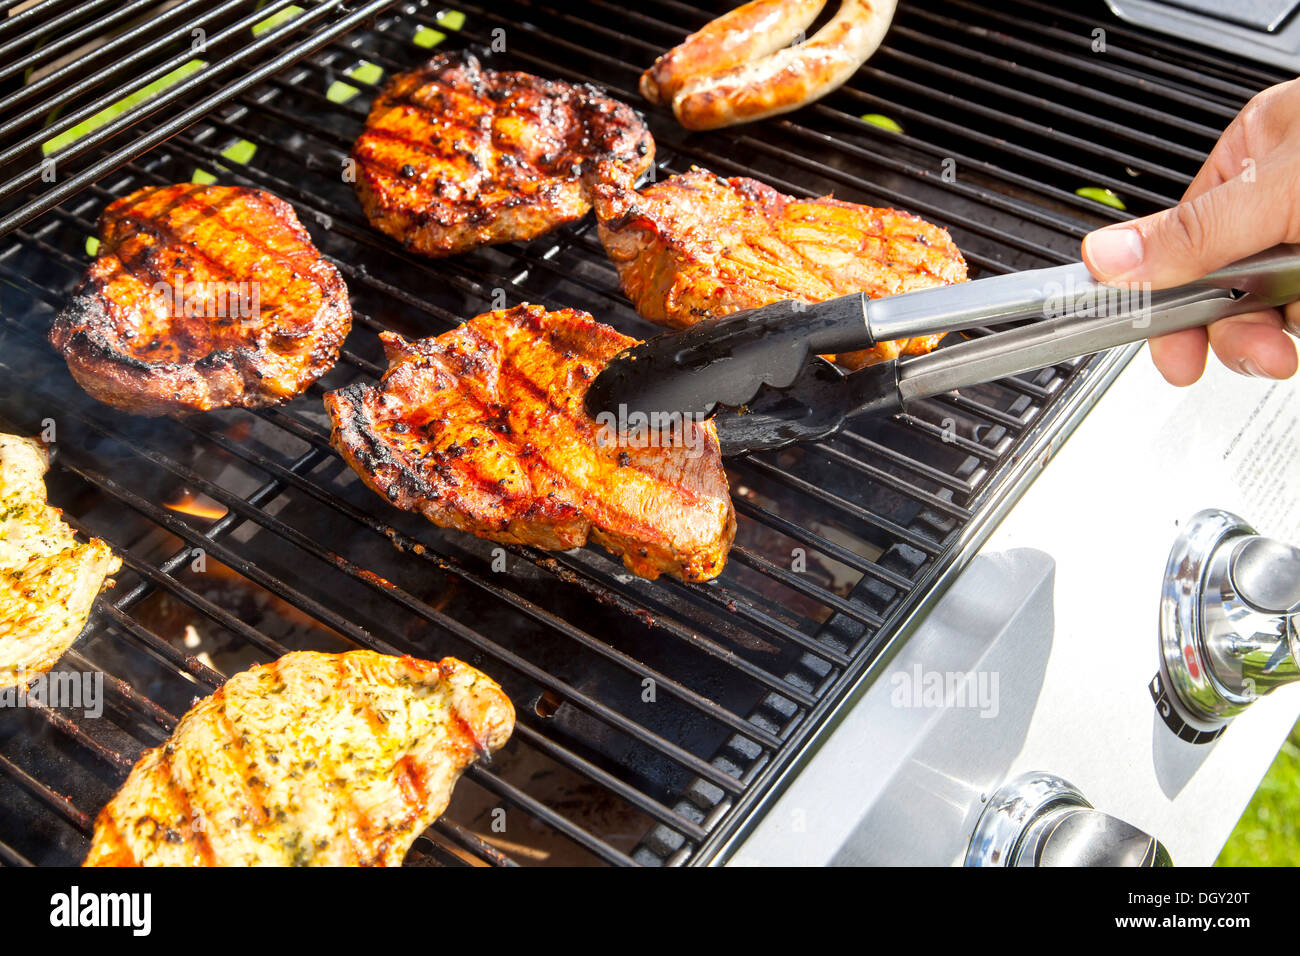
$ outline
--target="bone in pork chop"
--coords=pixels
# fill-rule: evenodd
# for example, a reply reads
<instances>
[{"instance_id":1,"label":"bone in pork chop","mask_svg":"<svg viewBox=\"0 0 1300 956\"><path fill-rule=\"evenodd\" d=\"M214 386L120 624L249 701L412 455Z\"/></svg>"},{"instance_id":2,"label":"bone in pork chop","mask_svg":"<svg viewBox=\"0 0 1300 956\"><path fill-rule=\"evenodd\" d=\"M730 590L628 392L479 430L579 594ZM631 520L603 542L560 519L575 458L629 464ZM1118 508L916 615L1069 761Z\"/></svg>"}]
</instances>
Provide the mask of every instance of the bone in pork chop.
<instances>
[{"instance_id":1,"label":"bone in pork chop","mask_svg":"<svg viewBox=\"0 0 1300 956\"><path fill-rule=\"evenodd\" d=\"M583 407L587 387L611 357L636 342L576 310L547 311L540 306L525 305L484 314L441 336L411 342L389 333L382 334L390 365L379 387L358 383L326 394L326 406L332 421L331 442L370 487L398 507L421 513L435 523L493 540L556 550L581 546L591 540L620 555L630 571L651 579L664 572L692 582L719 575L735 533L735 520L713 423L679 419L675 431L633 434L591 419Z\"/></svg>"},{"instance_id":2,"label":"bone in pork chop","mask_svg":"<svg viewBox=\"0 0 1300 956\"><path fill-rule=\"evenodd\" d=\"M654 142L637 112L592 86L552 81L524 73L484 70L473 54L462 52L437 55L419 69L395 76L373 103L365 128L353 147L358 195L371 224L424 256L447 256L488 244L531 239L583 217L590 210L590 189L599 182L631 185L653 162Z\"/></svg>"},{"instance_id":3,"label":"bone in pork chop","mask_svg":"<svg viewBox=\"0 0 1300 956\"><path fill-rule=\"evenodd\" d=\"M945 230L907 213L824 198L799 200L746 177L724 178L696 168L638 191L612 186L596 188L599 234L620 275L621 286L642 317L680 329L706 318L787 300L815 302L860 291L876 298L966 280L966 263ZM873 348L834 357L851 367L933 349L940 335L879 344Z\"/></svg>"},{"instance_id":4,"label":"bone in pork chop","mask_svg":"<svg viewBox=\"0 0 1300 956\"><path fill-rule=\"evenodd\" d=\"M144 415L186 414L226 407L258 407L282 403L299 393L333 366L351 325L351 310L343 277L319 253L289 204L261 190L217 185L182 184L141 189L109 205L102 214L99 252L67 306L51 325L50 342L64 355L74 379L94 397L116 408Z\"/></svg>"}]
</instances>

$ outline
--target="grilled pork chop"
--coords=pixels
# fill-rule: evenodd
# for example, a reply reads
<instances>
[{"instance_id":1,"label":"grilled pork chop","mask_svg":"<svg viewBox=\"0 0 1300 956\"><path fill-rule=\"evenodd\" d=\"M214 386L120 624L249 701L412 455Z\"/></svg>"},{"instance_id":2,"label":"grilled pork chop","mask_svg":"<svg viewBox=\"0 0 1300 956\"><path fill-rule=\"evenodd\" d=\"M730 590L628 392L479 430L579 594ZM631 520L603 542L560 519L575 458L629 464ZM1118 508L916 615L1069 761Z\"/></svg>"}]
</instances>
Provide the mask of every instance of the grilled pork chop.
<instances>
[{"instance_id":1,"label":"grilled pork chop","mask_svg":"<svg viewBox=\"0 0 1300 956\"><path fill-rule=\"evenodd\" d=\"M591 540L622 556L630 571L652 579L665 572L688 581L708 580L721 572L735 532L734 515L713 423L688 421L673 429L624 432L618 424L591 420L583 406L586 389L607 361L635 341L575 310L548 312L540 306L525 305L484 314L438 337L411 342L391 334L382 334L390 365L379 388L359 383L326 394L325 402L332 421L331 442L368 485L399 508L420 512L437 525L463 530L491 540L555 549L579 547Z\"/></svg>"},{"instance_id":2,"label":"grilled pork chop","mask_svg":"<svg viewBox=\"0 0 1300 956\"><path fill-rule=\"evenodd\" d=\"M426 256L447 256L488 244L531 239L584 216L590 208L590 188L599 182L631 185L653 162L654 143L637 112L591 86L577 86L521 73L484 70L472 53L439 54L416 70L395 76L374 102L364 131L353 147L357 192L372 225Z\"/></svg>"},{"instance_id":3,"label":"grilled pork chop","mask_svg":"<svg viewBox=\"0 0 1300 956\"><path fill-rule=\"evenodd\" d=\"M103 541L94 538L83 544L59 517L61 512L47 504L43 476L49 465L44 446L36 440L0 433L0 688L24 686L37 674L49 670L78 637L106 577L120 568L120 561Z\"/></svg>"},{"instance_id":4,"label":"grilled pork chop","mask_svg":"<svg viewBox=\"0 0 1300 956\"><path fill-rule=\"evenodd\" d=\"M256 407L280 403L294 396L332 367L351 324L351 310L342 276L318 252L289 204L261 190L215 185L181 184L141 189L108 205L102 216L99 254L50 332L50 340L65 357L72 375L92 396L119 409L145 415L182 414L233 406Z\"/></svg>"},{"instance_id":5,"label":"grilled pork chop","mask_svg":"<svg viewBox=\"0 0 1300 956\"><path fill-rule=\"evenodd\" d=\"M119 791L98 816L86 866L171 865L399 865L413 841L445 810L456 780L469 764L504 745L514 728L514 707L496 683L473 667L449 657L437 663L361 650L338 654L298 651L236 675L186 713L167 742L144 753Z\"/></svg>"},{"instance_id":6,"label":"grilled pork chop","mask_svg":"<svg viewBox=\"0 0 1300 956\"><path fill-rule=\"evenodd\" d=\"M620 274L621 287L643 317L678 328L715 316L789 299L815 302L859 291L876 298L966 280L966 263L945 230L906 213L824 198L799 200L749 178L723 178L695 167L638 192L620 187L598 187L595 196L600 238ZM873 349L836 356L841 363L853 367L934 348L940 337L933 336L880 344Z\"/></svg>"}]
</instances>

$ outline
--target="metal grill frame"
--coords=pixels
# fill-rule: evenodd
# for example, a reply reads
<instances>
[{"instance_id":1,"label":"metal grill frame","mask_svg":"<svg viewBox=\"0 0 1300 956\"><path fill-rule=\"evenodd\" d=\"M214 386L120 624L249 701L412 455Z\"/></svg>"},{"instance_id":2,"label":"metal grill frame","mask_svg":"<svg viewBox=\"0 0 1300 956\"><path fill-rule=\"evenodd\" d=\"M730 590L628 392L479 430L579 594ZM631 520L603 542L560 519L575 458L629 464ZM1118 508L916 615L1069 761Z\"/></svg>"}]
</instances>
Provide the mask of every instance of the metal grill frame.
<instances>
[{"instance_id":1,"label":"metal grill frame","mask_svg":"<svg viewBox=\"0 0 1300 956\"><path fill-rule=\"evenodd\" d=\"M62 455L54 467L180 538L184 546L154 566L114 542L134 580L110 593L88 628L110 633L212 689L224 678L136 621L129 611L159 587L269 656L287 648L173 577L197 547L359 646L406 652L243 557L228 537L249 522L326 563L484 654L498 670L505 668L675 762L704 786L668 805L546 733L545 722L522 718L511 746L529 746L642 812L654 828L634 853L623 852L485 766L472 767L467 779L608 863L721 863L803 760L881 669L908 633L1136 350L1132 347L998 384L1021 411L1008 413L971 394L947 396L936 403L956 416L981 420L1000 438L981 441L945 434L923 415L899 415L902 427L966 453L977 480L970 481L856 433L807 451L919 503L924 519L903 525L819 488L771 456L754 456L732 469L786 485L868 525L920 559L913 574L861 554L738 495L740 520L760 522L860 573L858 586L846 596L807 581L740 545L731 562L816 602L828 615L816 631L796 628L743 598L725 575L721 586L619 584L600 558L511 547L510 554L636 622L651 614L664 637L725 664L768 693L757 711L738 713L480 573L465 560L399 530L382 501L358 508L311 480L313 470L333 456L325 435L295 412L320 393L255 416L303 442L307 450L285 465L231 442L209 416L175 422L214 449L263 473L261 486L240 496L117 428L115 437L152 466L223 504L228 514L201 531L101 470ZM938 12L905 4L885 46L847 89L797 114L707 137L694 137L659 121L660 173L693 161L728 174L753 174L788 193L810 194L783 175L734 161L725 151L737 148L925 216L972 238L968 260L986 273L1070 260L1065 246L1092 226L1124 217L1025 171L1061 165L1037 143L1045 124L947 93L976 117L990 114L1024 141L1003 141L925 111L923 103L937 95L906 74L919 68L983 92L990 82L954 66L924 63L909 44L1025 79L1054 78L1017 62L928 32L984 36L954 8L1062 45L1077 46L1084 17L1017 0L1009 7L1051 20L1040 26L958 0ZM124 183L171 182L162 172L189 164L217 172L224 181L270 189L291 202L307 224L376 250L398 248L366 226L357 209L334 208L256 164L238 165L223 159L219 145L234 136L271 153L289 148L244 120L258 115L290 125L344 155L360 122L330 130L284 108L287 102L327 103L323 88L338 78L372 96L378 89L343 72L360 58L382 67L386 77L423 59L413 47L404 62L365 45L413 23L447 31L433 11L410 4L362 33L338 32L256 70L247 84L193 87L199 102L170 120L140 116L142 149L168 141L149 155L111 151L59 195L36 197L22 208L54 207L28 226L23 211L0 221L16 240L0 253L0 282L41 304L34 312L57 310L87 261L58 247L59 231L95 235L90 213L118 194ZM341 555L263 509L283 496L300 494L391 541L412 561L423 561L590 653L642 678L731 731L751 760L692 753ZM526 41L488 64L601 85L633 105L639 62L628 63L569 37L601 37L651 56L669 43L632 37L631 27L679 37L711 16L678 0L656 0L634 13L597 0L576 11L515 0L502 9L467 3L459 40L488 46L498 25ZM1109 119L1091 125L1126 145L1080 142L1100 166L1128 166L1167 184L1155 190L1082 166L1078 171L1151 207L1167 204L1211 143L1216 128L1102 91L1084 97L1204 145L1188 146ZM1227 121L1253 88L1273 79L1253 68L1225 65L1116 24L1121 59L1136 70L1157 71L1169 88L1158 95ZM527 298L534 273L582 286L620 315L631 313L614 285L566 275L555 260L567 252L604 261L590 220L511 252L517 270L484 275L477 262L418 262L422 273L486 303L498 287ZM828 676L808 687L731 654L724 642L658 610L670 600L689 601L796 648ZM914 186L933 176L917 157L952 158L978 176L950 184L951 194L1055 235L1055 244L956 212ZM517 861L445 814L412 853L431 862L462 863L451 847L503 866ZM0 774L78 832L89 834L95 808L81 808L40 779L39 771L0 752ZM448 328L465 317L417 293L335 258L349 285L366 297L391 297ZM122 777L137 755L113 748L55 709L37 708L35 717ZM933 141L917 135L896 153L888 139L864 138L865 124L833 103L857 102L937 132ZM166 734L178 717L112 674L105 677L115 706ZM1079 108L993 83L997 95L1045 114L1078 119ZM68 273L62 286L44 286L10 264L34 252ZM1008 35L1000 48L1053 61L1067 54ZM357 377L376 378L381 368L349 347L339 361ZM93 410L63 412L101 434L115 434L112 419ZM68 409L38 376L6 367L33 394ZM6 310L1 329L26 341L42 333ZM385 328L384 321L358 308L353 336ZM855 162L893 174L894 183L870 182L853 172ZM845 650L826 636L848 621L859 631ZM865 596L872 586L903 592L878 610ZM979 154L991 147L1020 165L1007 171ZM0 861L28 862L0 833ZM76 646L61 665L95 670ZM1204 73L1158 59L1174 51ZM629 26L616 35L600 19L611 15ZM966 151L948 149L940 135L963 139ZM853 136L833 137L819 123L852 130ZM1076 145L1068 135L1055 135L1050 148ZM833 149L830 163L814 157L813 148Z\"/></svg>"}]
</instances>

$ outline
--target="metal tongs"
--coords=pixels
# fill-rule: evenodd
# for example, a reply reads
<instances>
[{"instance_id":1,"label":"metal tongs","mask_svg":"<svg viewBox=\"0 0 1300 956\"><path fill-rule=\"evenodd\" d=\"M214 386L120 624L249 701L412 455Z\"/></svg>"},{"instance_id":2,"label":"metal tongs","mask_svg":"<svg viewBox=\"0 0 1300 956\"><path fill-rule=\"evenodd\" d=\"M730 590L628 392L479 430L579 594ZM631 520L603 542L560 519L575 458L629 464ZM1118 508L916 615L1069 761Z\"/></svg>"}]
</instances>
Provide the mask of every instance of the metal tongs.
<instances>
[{"instance_id":1,"label":"metal tongs","mask_svg":"<svg viewBox=\"0 0 1300 956\"><path fill-rule=\"evenodd\" d=\"M1095 281L1082 263L1006 275L873 300L861 292L815 304L787 301L703 321L686 329L661 335L620 352L594 380L585 400L589 414L658 423L713 415L724 456L763 450L831 436L849 419L864 414L892 414L915 400L1041 368L1147 338L1207 324L1228 316L1279 306L1300 299L1300 245L1279 245L1183 286L1161 290L1107 286ZM869 348L880 342L940 334L1018 321L1026 324L916 356L893 360L848 373L817 356Z\"/></svg>"}]
</instances>

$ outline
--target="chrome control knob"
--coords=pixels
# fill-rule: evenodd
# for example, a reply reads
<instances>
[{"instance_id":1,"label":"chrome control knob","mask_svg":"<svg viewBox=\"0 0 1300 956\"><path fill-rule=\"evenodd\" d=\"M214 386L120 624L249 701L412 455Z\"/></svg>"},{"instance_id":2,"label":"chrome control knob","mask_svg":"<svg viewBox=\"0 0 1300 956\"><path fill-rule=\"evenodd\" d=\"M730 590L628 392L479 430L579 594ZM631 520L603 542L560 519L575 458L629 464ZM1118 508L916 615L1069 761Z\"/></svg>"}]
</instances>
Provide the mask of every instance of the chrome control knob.
<instances>
[{"instance_id":1,"label":"chrome control knob","mask_svg":"<svg viewBox=\"0 0 1300 956\"><path fill-rule=\"evenodd\" d=\"M1183 738L1199 742L1214 739L1231 719L1264 694L1300 678L1300 635L1300 549L1260 536L1242 518L1224 511L1208 510L1193 516L1175 543L1168 560L1160 607L1161 676L1151 685L1165 719Z\"/></svg>"},{"instance_id":2,"label":"chrome control knob","mask_svg":"<svg viewBox=\"0 0 1300 956\"><path fill-rule=\"evenodd\" d=\"M1173 866L1168 852L1155 838L1126 822L1092 808L1075 787L1061 778L1047 773L1029 773L1001 787L984 808L974 830L965 860L965 866L1037 867L1070 866L1099 867L1142 867Z\"/></svg>"}]
</instances>

